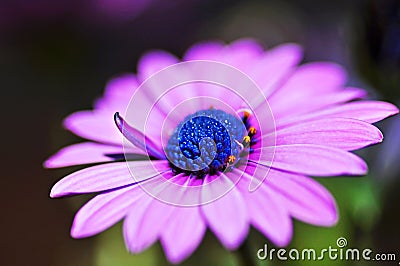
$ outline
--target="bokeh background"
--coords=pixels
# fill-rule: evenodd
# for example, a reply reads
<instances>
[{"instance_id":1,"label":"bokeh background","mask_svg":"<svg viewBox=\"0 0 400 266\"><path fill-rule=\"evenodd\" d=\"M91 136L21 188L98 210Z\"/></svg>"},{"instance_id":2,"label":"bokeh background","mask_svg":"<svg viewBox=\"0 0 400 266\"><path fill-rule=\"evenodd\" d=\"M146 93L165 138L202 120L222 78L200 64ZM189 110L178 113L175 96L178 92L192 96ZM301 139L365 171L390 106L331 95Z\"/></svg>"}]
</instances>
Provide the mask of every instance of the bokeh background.
<instances>
[{"instance_id":1,"label":"bokeh background","mask_svg":"<svg viewBox=\"0 0 400 266\"><path fill-rule=\"evenodd\" d=\"M344 65L350 73L349 85L365 87L373 98L400 104L400 0L338 0L334 1L288 0L261 1L253 0L130 0L16 0L12 1L0 0L0 47L2 166L1 172L2 188L2 230L0 246L0 265L167 265L159 243L140 255L128 255L123 244L120 224L97 236L76 241L68 235L75 211L91 196L82 196L65 199L50 199L48 195L52 185L63 176L79 168L44 170L41 162L62 147L82 140L65 130L61 126L63 118L74 111L91 108L93 100L101 95L106 81L118 74L135 71L137 59L147 50L164 49L180 57L190 45L199 41L216 39L228 42L243 37L257 38L266 48L285 42L297 42L305 48L305 61L330 60ZM400 261L400 117L393 117L378 124L386 136L384 144L364 149L358 153L370 164L370 174L365 177L319 179L333 194L337 200L341 218L337 226L330 228L318 228L295 221L294 239L289 247L318 249L336 245L337 237L346 237L351 247L370 248L375 252L395 253ZM183 265L240 265L238 254L225 251L212 234L208 233L198 250ZM253 229L249 237L250 247L256 260L256 251L269 241ZM364 265L365 262L323 261L323 265ZM259 265L287 265L291 262L275 262L259 261ZM295 265L309 265L313 262L292 262Z\"/></svg>"}]
</instances>

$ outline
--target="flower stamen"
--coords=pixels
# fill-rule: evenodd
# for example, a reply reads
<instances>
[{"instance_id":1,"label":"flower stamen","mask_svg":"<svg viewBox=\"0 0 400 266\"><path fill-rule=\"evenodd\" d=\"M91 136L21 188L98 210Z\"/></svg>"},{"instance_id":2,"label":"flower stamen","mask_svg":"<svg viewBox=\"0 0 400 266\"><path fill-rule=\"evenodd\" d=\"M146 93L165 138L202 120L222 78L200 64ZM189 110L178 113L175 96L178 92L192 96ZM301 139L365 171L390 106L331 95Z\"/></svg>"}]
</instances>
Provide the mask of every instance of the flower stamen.
<instances>
[{"instance_id":1,"label":"flower stamen","mask_svg":"<svg viewBox=\"0 0 400 266\"><path fill-rule=\"evenodd\" d=\"M257 132L256 128L252 126L251 126L248 131L249 135L250 136L254 136Z\"/></svg>"}]
</instances>

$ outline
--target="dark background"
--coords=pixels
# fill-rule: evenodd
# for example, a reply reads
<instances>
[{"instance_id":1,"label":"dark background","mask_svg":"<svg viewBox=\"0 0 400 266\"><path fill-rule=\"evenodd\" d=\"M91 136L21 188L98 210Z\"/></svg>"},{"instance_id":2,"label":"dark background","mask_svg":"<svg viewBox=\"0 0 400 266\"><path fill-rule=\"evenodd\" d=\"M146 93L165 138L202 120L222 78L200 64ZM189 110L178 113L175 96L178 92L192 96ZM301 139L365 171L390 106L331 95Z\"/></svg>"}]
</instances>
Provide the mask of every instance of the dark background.
<instances>
[{"instance_id":1,"label":"dark background","mask_svg":"<svg viewBox=\"0 0 400 266\"><path fill-rule=\"evenodd\" d=\"M49 199L49 190L55 182L77 168L46 170L42 167L43 161L60 148L82 140L63 129L61 124L64 117L75 111L91 108L93 100L102 93L106 81L118 74L135 71L137 59L147 50L164 49L180 57L189 46L199 41L217 39L229 42L241 37L257 38L266 48L284 42L298 42L305 48L305 61L330 60L344 65L350 73L350 84L368 89L372 97L398 103L400 98L400 4L397 0L353 1L313 1L309 0L291 1L254 1L148 0L141 6L115 1L116 8L100 8L97 0L85 1L18 0L12 1L1 0L0 5L0 54L2 162L2 227L0 264L5 265L110 265L99 257L105 240L99 236L81 240L74 240L68 235L74 213L88 197L82 196L72 199ZM354 245L368 245L381 252L396 252L400 260L399 202L400 198L399 154L399 135L399 119L391 118L378 125L388 137L383 145L366 149L360 154L370 162L371 174L365 178L339 180L337 185L334 180L324 181L337 199L346 230L342 231L343 224L327 231L297 223L293 245L308 243L313 247L312 240L301 238L303 232L310 232L324 239L326 232L336 238L345 232ZM209 234L193 258L207 257L207 243L215 242L221 253L226 255L213 236ZM357 199L352 198L352 185L366 187ZM265 241L256 232L252 232L256 251ZM162 254L154 264L166 264ZM122 242L122 235L113 232L118 241ZM236 264L230 258L223 262ZM161 254L157 245L157 254Z\"/></svg>"}]
</instances>

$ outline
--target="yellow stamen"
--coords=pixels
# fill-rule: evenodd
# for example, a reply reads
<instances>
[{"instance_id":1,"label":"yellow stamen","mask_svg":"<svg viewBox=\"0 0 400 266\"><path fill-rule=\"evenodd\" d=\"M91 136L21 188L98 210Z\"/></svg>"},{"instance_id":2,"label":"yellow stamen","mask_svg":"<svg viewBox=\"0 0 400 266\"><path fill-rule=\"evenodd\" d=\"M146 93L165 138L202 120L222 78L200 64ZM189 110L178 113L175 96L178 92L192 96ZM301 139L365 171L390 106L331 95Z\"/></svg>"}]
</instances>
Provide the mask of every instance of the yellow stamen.
<instances>
[{"instance_id":1,"label":"yellow stamen","mask_svg":"<svg viewBox=\"0 0 400 266\"><path fill-rule=\"evenodd\" d=\"M251 112L245 111L243 113L244 118L247 119L249 118L251 114L249 113Z\"/></svg>"},{"instance_id":2,"label":"yellow stamen","mask_svg":"<svg viewBox=\"0 0 400 266\"><path fill-rule=\"evenodd\" d=\"M233 164L235 162L236 158L236 157L232 155L230 156L229 156L227 160L228 164Z\"/></svg>"},{"instance_id":3,"label":"yellow stamen","mask_svg":"<svg viewBox=\"0 0 400 266\"><path fill-rule=\"evenodd\" d=\"M250 143L251 138L249 136L245 136L243 139L243 142L246 144Z\"/></svg>"},{"instance_id":4,"label":"yellow stamen","mask_svg":"<svg viewBox=\"0 0 400 266\"><path fill-rule=\"evenodd\" d=\"M257 131L255 127L250 127L249 130L249 135L255 135Z\"/></svg>"}]
</instances>

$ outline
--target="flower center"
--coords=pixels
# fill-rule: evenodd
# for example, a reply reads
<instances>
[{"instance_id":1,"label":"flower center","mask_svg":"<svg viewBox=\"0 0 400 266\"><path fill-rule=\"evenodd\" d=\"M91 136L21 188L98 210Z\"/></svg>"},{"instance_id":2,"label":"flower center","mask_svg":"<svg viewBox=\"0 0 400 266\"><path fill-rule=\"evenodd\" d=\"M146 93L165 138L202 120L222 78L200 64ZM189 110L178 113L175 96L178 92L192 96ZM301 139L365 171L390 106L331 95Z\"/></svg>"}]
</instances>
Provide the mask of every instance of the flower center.
<instances>
[{"instance_id":1,"label":"flower center","mask_svg":"<svg viewBox=\"0 0 400 266\"><path fill-rule=\"evenodd\" d=\"M176 174L180 173L184 173L202 178L207 174L213 175L225 170L233 167L239 162L243 152L250 142L250 138L247 134L245 120L241 120L232 115L220 110L212 109L207 110L202 110L186 117L175 129L169 140L165 150L168 160L170 161L171 167Z\"/></svg>"}]
</instances>

